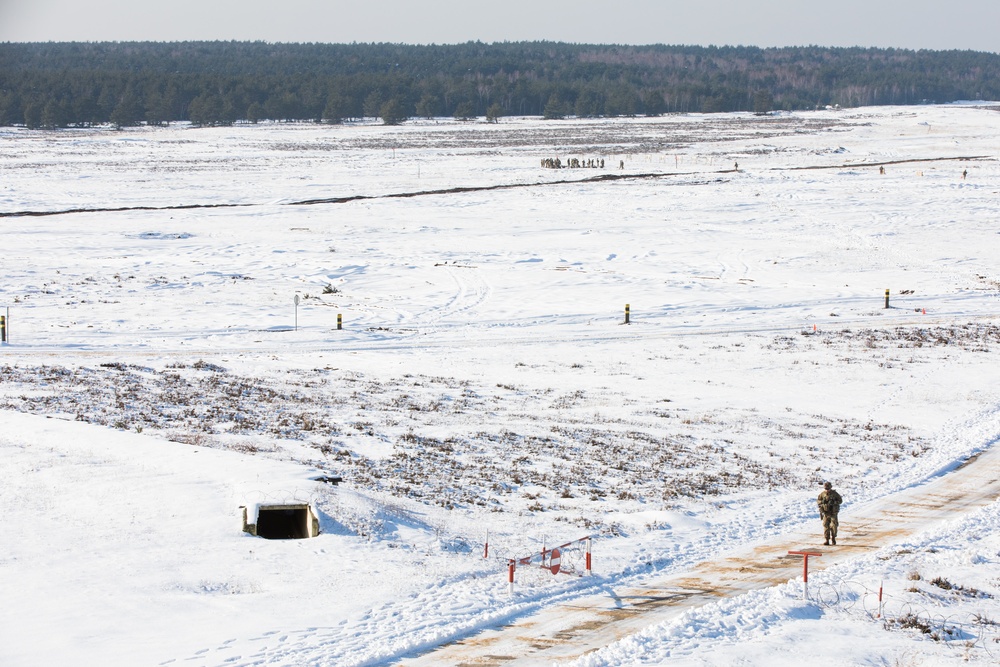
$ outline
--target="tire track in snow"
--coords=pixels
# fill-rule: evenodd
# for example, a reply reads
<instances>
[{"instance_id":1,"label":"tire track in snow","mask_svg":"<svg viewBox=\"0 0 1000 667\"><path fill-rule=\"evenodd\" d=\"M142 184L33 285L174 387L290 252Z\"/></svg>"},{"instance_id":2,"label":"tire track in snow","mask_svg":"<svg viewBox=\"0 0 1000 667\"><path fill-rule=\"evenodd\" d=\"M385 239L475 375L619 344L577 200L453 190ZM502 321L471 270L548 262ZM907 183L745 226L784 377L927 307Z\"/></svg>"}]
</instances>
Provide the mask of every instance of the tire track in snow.
<instances>
[{"instance_id":1,"label":"tire track in snow","mask_svg":"<svg viewBox=\"0 0 1000 667\"><path fill-rule=\"evenodd\" d=\"M751 269L745 260L746 250L741 248L735 254L731 252L720 253L715 257L720 266L718 280L722 284L732 285L747 284L755 281L750 277Z\"/></svg>"},{"instance_id":2,"label":"tire track in snow","mask_svg":"<svg viewBox=\"0 0 1000 667\"><path fill-rule=\"evenodd\" d=\"M468 265L453 265L441 264L436 266L444 267L456 286L454 294L442 305L433 307L424 311L417 316L417 321L412 324L418 327L422 325L433 330L438 329L438 324L448 318L472 311L487 301L492 293L492 289L477 267Z\"/></svg>"}]
</instances>

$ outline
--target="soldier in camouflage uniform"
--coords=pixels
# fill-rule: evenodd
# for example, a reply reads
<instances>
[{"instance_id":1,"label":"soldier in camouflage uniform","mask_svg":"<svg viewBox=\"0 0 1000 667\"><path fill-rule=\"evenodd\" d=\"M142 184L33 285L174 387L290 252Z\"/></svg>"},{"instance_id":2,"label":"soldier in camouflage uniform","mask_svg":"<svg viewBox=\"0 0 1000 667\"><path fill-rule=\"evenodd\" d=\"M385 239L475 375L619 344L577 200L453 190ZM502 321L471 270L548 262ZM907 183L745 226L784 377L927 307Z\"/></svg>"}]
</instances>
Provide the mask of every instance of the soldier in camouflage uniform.
<instances>
[{"instance_id":1,"label":"soldier in camouflage uniform","mask_svg":"<svg viewBox=\"0 0 1000 667\"><path fill-rule=\"evenodd\" d=\"M838 516L840 506L843 501L841 496L832 486L830 482L824 483L824 490L819 495L817 499L817 503L824 529L825 545L836 545L836 537L839 525Z\"/></svg>"}]
</instances>

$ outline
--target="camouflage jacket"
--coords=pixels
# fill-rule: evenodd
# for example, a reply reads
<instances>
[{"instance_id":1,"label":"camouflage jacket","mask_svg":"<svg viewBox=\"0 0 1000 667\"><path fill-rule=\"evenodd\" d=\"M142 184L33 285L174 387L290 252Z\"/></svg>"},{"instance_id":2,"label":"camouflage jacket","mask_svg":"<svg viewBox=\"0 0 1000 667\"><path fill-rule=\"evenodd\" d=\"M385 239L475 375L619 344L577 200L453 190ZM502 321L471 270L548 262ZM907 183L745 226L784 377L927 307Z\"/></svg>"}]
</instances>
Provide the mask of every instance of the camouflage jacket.
<instances>
[{"instance_id":1,"label":"camouflage jacket","mask_svg":"<svg viewBox=\"0 0 1000 667\"><path fill-rule=\"evenodd\" d=\"M817 504L821 515L829 515L836 516L843 501L841 496L836 490L830 489L820 493L817 499Z\"/></svg>"}]
</instances>

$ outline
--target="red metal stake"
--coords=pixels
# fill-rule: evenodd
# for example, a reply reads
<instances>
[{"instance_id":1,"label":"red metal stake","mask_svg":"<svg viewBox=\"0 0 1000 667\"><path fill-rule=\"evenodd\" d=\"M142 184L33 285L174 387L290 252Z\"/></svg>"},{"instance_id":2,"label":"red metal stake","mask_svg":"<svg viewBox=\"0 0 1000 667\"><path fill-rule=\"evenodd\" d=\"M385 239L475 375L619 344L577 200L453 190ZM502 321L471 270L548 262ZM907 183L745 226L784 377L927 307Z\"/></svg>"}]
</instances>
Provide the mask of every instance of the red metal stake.
<instances>
[{"instance_id":1,"label":"red metal stake","mask_svg":"<svg viewBox=\"0 0 1000 667\"><path fill-rule=\"evenodd\" d=\"M794 551L789 551L788 555L799 555L803 556L803 599L808 599L808 560L810 556L819 557L823 554L816 552Z\"/></svg>"}]
</instances>

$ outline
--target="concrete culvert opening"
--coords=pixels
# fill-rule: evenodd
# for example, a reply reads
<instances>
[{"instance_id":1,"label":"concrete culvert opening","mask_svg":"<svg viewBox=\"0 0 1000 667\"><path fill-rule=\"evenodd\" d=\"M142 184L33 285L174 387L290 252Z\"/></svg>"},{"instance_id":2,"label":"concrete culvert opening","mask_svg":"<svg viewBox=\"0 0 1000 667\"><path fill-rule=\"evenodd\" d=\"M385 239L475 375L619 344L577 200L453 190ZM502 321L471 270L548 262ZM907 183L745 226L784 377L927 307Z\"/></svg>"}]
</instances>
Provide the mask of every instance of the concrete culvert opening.
<instances>
[{"instance_id":1,"label":"concrete culvert opening","mask_svg":"<svg viewBox=\"0 0 1000 667\"><path fill-rule=\"evenodd\" d=\"M283 505L258 505L256 523L247 523L247 509L243 507L244 521L244 531L257 536L268 539L302 539L314 537L319 534L319 521L309 504L287 504Z\"/></svg>"}]
</instances>

